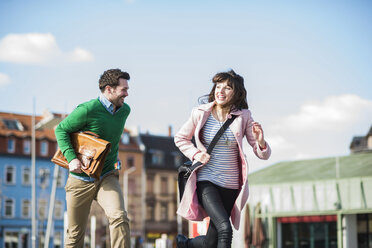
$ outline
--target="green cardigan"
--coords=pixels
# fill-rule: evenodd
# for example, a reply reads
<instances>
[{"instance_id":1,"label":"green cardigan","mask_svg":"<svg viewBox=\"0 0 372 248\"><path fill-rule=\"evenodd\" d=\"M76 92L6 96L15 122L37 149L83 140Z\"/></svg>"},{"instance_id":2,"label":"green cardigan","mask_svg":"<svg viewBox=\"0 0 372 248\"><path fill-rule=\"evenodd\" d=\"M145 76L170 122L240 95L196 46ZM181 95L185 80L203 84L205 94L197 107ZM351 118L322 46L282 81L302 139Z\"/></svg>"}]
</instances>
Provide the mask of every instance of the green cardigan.
<instances>
[{"instance_id":1,"label":"green cardigan","mask_svg":"<svg viewBox=\"0 0 372 248\"><path fill-rule=\"evenodd\" d=\"M126 103L117 111L112 115L97 98L81 104L58 125L55 131L55 133L59 147L66 158L68 162L76 158L76 155L71 144L69 134L78 131L90 131L98 134L100 138L110 142L112 145L111 150L108 154L103 168L102 175L114 169L114 165L117 161L119 143L124 127L127 118L130 112L130 107ZM72 174L85 177L89 177L84 173L79 174L71 172Z\"/></svg>"}]
</instances>

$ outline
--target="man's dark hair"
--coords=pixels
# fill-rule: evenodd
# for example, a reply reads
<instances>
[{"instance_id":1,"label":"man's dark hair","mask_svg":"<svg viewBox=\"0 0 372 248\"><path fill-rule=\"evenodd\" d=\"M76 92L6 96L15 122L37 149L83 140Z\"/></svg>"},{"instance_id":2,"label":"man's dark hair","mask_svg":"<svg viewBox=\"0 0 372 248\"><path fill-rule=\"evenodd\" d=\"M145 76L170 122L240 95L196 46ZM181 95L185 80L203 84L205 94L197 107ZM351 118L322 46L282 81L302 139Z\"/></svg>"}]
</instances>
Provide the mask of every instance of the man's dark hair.
<instances>
[{"instance_id":1,"label":"man's dark hair","mask_svg":"<svg viewBox=\"0 0 372 248\"><path fill-rule=\"evenodd\" d=\"M99 87L102 93L103 92L104 92L105 87L108 85L114 88L118 86L120 78L128 80L130 80L130 76L129 73L121 71L120 69L111 69L104 71L99 80Z\"/></svg>"}]
</instances>

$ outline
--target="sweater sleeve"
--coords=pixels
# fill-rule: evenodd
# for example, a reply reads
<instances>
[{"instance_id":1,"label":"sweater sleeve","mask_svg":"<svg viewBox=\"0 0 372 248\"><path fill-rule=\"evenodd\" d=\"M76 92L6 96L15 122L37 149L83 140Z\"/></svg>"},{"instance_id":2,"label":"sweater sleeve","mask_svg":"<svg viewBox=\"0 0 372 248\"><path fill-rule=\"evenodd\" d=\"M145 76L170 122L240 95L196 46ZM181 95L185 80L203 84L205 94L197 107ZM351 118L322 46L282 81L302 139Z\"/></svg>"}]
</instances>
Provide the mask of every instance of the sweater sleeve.
<instances>
[{"instance_id":1,"label":"sweater sleeve","mask_svg":"<svg viewBox=\"0 0 372 248\"><path fill-rule=\"evenodd\" d=\"M69 134L75 132L82 130L86 126L87 120L87 109L85 106L79 105L76 109L63 120L56 128L55 133L58 145L68 162L76 158L76 155L73 148L71 143Z\"/></svg>"}]
</instances>

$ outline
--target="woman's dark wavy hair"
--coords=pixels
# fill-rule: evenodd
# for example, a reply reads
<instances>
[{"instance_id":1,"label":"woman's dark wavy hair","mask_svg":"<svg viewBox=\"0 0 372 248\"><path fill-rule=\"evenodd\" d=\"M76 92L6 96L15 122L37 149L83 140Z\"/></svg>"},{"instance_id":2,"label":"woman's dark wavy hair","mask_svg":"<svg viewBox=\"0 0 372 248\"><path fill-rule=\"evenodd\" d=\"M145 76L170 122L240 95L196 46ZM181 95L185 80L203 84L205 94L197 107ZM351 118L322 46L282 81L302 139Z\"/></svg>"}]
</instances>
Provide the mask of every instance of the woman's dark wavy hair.
<instances>
[{"instance_id":1,"label":"woman's dark wavy hair","mask_svg":"<svg viewBox=\"0 0 372 248\"><path fill-rule=\"evenodd\" d=\"M199 100L200 103L205 102L206 102L206 98L208 98L208 102L212 102L216 99L214 94L217 83L223 82L227 81L227 84L233 89L234 93L234 94L231 100L228 104L231 105L232 110L236 109L239 110L244 109L248 109L247 96L247 92L244 86L244 78L238 74L237 74L231 69L230 71L217 73L213 78L212 81L214 85L213 86L209 95L202 96Z\"/></svg>"}]
</instances>

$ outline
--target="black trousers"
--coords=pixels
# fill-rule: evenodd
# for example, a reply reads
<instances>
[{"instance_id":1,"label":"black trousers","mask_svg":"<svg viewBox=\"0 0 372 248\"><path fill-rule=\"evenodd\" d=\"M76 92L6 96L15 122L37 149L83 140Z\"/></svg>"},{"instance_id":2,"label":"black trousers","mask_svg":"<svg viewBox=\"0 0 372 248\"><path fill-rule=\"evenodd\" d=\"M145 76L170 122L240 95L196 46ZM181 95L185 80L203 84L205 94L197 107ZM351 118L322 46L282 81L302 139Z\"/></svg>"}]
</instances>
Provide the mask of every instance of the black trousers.
<instances>
[{"instance_id":1,"label":"black trousers","mask_svg":"<svg viewBox=\"0 0 372 248\"><path fill-rule=\"evenodd\" d=\"M208 181L197 182L197 193L199 202L206 211L210 218L210 224L206 235L202 235L188 241L188 248L230 248L232 240L232 227L229 219L233 206L238 195L238 190L223 188Z\"/></svg>"}]
</instances>

